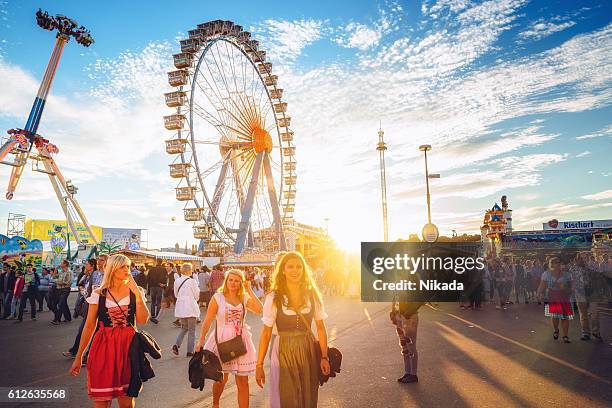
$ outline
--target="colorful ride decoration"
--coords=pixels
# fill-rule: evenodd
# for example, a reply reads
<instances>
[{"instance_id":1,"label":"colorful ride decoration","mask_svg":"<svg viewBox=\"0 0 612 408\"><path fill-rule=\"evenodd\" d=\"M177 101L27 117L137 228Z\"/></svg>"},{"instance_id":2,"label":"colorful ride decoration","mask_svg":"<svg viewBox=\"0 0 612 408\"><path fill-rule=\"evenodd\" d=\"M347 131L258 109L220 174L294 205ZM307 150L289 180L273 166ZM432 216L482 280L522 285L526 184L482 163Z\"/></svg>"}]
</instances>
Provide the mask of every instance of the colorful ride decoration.
<instances>
[{"instance_id":1,"label":"colorful ride decoration","mask_svg":"<svg viewBox=\"0 0 612 408\"><path fill-rule=\"evenodd\" d=\"M180 41L180 52L173 55L175 70L168 72L168 83L175 89L165 94L166 105L174 110L173 114L163 116L165 129L173 132L173 137L165 141L167 153L173 157L169 176L177 180L176 199L185 203L184 220L193 223L194 237L200 240L200 248L220 247L238 254L246 250L258 249L257 240L262 231L272 231L277 251L286 249L284 227L293 223L296 191L296 168L294 134L277 76L272 73L272 63L266 61L266 52L247 30L230 21L217 20L200 24L188 32L188 38Z\"/></svg>"},{"instance_id":2,"label":"colorful ride decoration","mask_svg":"<svg viewBox=\"0 0 612 408\"><path fill-rule=\"evenodd\" d=\"M67 237L63 230L63 228L58 226L55 230L50 241L51 246L53 253L57 256L59 256L66 246L67 242Z\"/></svg>"},{"instance_id":3,"label":"colorful ride decoration","mask_svg":"<svg viewBox=\"0 0 612 408\"><path fill-rule=\"evenodd\" d=\"M35 265L39 265L42 263L43 245L41 241L36 239L31 241L23 237L19 236L10 237L0 234L0 261L5 262L14 263L19 266L23 264L31 263Z\"/></svg>"},{"instance_id":4,"label":"colorful ride decoration","mask_svg":"<svg viewBox=\"0 0 612 408\"><path fill-rule=\"evenodd\" d=\"M110 243L105 241L100 242L97 247L99 255L100 254L104 254L111 255L117 253L121 250L124 249L122 245L117 243L117 240L115 240L111 242Z\"/></svg>"},{"instance_id":5,"label":"colorful ride decoration","mask_svg":"<svg viewBox=\"0 0 612 408\"><path fill-rule=\"evenodd\" d=\"M496 245L501 241L502 236L508 232L512 231L512 211L508 207L507 197L505 195L501 197L501 208L496 202L491 209L485 211L481 233L482 241L491 244L490 252L497 253Z\"/></svg>"}]
</instances>

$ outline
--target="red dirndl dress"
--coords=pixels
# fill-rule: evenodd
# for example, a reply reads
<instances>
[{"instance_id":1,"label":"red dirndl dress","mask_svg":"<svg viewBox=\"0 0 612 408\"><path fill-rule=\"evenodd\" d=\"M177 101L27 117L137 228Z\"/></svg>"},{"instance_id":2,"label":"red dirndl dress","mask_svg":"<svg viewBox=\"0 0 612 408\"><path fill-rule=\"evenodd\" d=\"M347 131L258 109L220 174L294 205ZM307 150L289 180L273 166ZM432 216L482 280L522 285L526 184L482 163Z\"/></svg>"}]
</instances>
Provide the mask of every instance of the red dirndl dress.
<instances>
[{"instance_id":1,"label":"red dirndl dress","mask_svg":"<svg viewBox=\"0 0 612 408\"><path fill-rule=\"evenodd\" d=\"M98 303L98 327L91 345L86 365L87 369L88 389L89 398L95 401L107 401L120 397L125 396L130 382L131 375L130 371L129 350L135 331L126 321L125 315L133 326L134 322L136 305L136 296L130 292L129 304L123 305L124 299L119 300L119 306L113 300L108 301L117 306L106 307L106 296L100 295Z\"/></svg>"}]
</instances>

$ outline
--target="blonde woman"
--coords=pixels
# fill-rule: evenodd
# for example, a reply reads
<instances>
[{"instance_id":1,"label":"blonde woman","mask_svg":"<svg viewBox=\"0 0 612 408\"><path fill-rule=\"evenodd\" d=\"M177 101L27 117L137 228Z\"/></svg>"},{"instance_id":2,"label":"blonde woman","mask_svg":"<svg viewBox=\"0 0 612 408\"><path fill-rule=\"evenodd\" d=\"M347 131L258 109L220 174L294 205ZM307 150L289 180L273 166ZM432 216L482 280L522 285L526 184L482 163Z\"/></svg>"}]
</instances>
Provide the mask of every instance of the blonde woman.
<instances>
[{"instance_id":1,"label":"blonde woman","mask_svg":"<svg viewBox=\"0 0 612 408\"><path fill-rule=\"evenodd\" d=\"M211 299L196 348L196 352L200 350L203 344L205 349L213 352L219 356L216 342L223 342L228 341L237 336L241 336L247 351L247 353L237 358L221 364L224 375L223 380L213 384L213 407L219 407L220 398L230 374L234 374L238 392L238 407L243 408L249 407L249 391L248 376L254 375L257 357L249 326L245 324L247 309L258 314L262 313L263 305L254 293L249 283L241 270L231 269L226 272L224 282L219 291ZM207 338L205 345L204 340L212 324L216 320L215 331Z\"/></svg>"},{"instance_id":2,"label":"blonde woman","mask_svg":"<svg viewBox=\"0 0 612 408\"><path fill-rule=\"evenodd\" d=\"M274 274L272 290L265 298L263 316L264 327L260 339L256 369L256 381L262 389L266 379L263 365L273 331L277 334L272 349L270 367L270 408L312 408L318 405L319 371L326 375L331 371L327 354L327 334L324 320L327 318L320 293L301 254L297 252L287 252L279 260ZM311 337L311 326L313 319L316 324L321 356L320 362Z\"/></svg>"},{"instance_id":3,"label":"blonde woman","mask_svg":"<svg viewBox=\"0 0 612 408\"><path fill-rule=\"evenodd\" d=\"M134 399L125 395L130 381L130 363L128 353L131 341L135 333L133 325L146 323L149 317L149 311L146 305L144 290L137 286L130 272L131 261L124 255L115 255L108 258L101 287L93 292L86 300L89 304L88 315L76 357L69 373L73 376L77 376L81 370L83 352L93 337L87 361L88 392L95 408L110 407L113 399L117 397L120 408L134 407ZM94 336L95 326L99 327Z\"/></svg>"}]
</instances>

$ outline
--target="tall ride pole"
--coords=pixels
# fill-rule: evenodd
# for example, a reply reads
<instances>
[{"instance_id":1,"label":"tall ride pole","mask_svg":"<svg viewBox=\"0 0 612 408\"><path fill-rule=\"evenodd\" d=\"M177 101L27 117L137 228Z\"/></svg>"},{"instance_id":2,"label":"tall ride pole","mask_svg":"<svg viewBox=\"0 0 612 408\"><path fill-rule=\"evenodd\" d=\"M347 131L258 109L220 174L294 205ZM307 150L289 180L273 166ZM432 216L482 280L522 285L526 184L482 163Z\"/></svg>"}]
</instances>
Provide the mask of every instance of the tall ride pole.
<instances>
[{"instance_id":1,"label":"tall ride pole","mask_svg":"<svg viewBox=\"0 0 612 408\"><path fill-rule=\"evenodd\" d=\"M56 43L46 69L45 73L26 123L23 134L27 137L27 135L36 135L40 122L50 88L56 72L63 49L69 38L67 35L58 33ZM13 166L6 195L7 200L12 199L22 174L25 166L21 165L19 166ZM26 151L20 152L14 161L25 164L30 153L31 148ZM0 161L11 150L3 146L0 155ZM15 139L14 134L7 143L10 143L11 139Z\"/></svg>"},{"instance_id":2,"label":"tall ride pole","mask_svg":"<svg viewBox=\"0 0 612 408\"><path fill-rule=\"evenodd\" d=\"M382 207L383 226L384 232L384 241L387 242L388 240L388 228L387 205L386 182L386 175L384 153L387 149L386 145L383 138L384 134L382 130L381 126L379 126L378 137L379 135L379 141L377 145L377 149L379 152L380 172L381 180Z\"/></svg>"}]
</instances>

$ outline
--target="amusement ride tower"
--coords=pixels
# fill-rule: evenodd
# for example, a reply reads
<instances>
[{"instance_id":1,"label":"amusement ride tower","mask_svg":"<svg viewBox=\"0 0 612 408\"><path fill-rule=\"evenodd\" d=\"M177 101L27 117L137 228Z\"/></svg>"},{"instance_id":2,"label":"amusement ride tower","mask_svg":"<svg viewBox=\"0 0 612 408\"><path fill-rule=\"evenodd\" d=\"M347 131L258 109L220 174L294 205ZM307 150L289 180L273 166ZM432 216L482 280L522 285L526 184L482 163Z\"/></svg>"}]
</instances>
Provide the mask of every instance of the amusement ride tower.
<instances>
[{"instance_id":1,"label":"amusement ride tower","mask_svg":"<svg viewBox=\"0 0 612 408\"><path fill-rule=\"evenodd\" d=\"M381 184L382 204L383 225L384 229L384 241L387 242L388 240L388 229L387 206L386 183L386 173L385 164L384 153L387 149L386 145L383 138L384 132L380 126L378 131L379 141L377 145L377 150L379 151L380 163Z\"/></svg>"},{"instance_id":2,"label":"amusement ride tower","mask_svg":"<svg viewBox=\"0 0 612 408\"><path fill-rule=\"evenodd\" d=\"M77 22L63 15L51 16L39 9L36 15L37 24L42 28L52 31L57 30L56 42L36 97L24 129L17 128L8 130L9 138L0 148L0 163L13 166L6 195L7 201L12 199L28 159L32 161L33 170L47 174L53 187L59 202L66 217L70 229L78 243L82 244L76 228L77 223L84 225L95 244L96 239L83 211L74 196L78 190L70 181L64 178L57 164L51 156L59 152L58 147L42 137L37 132L49 92L65 45L72 36L81 45L89 47L94 41L88 30L82 26L78 26ZM4 160L9 153L15 156L13 162ZM31 152L36 147L35 153Z\"/></svg>"}]
</instances>

